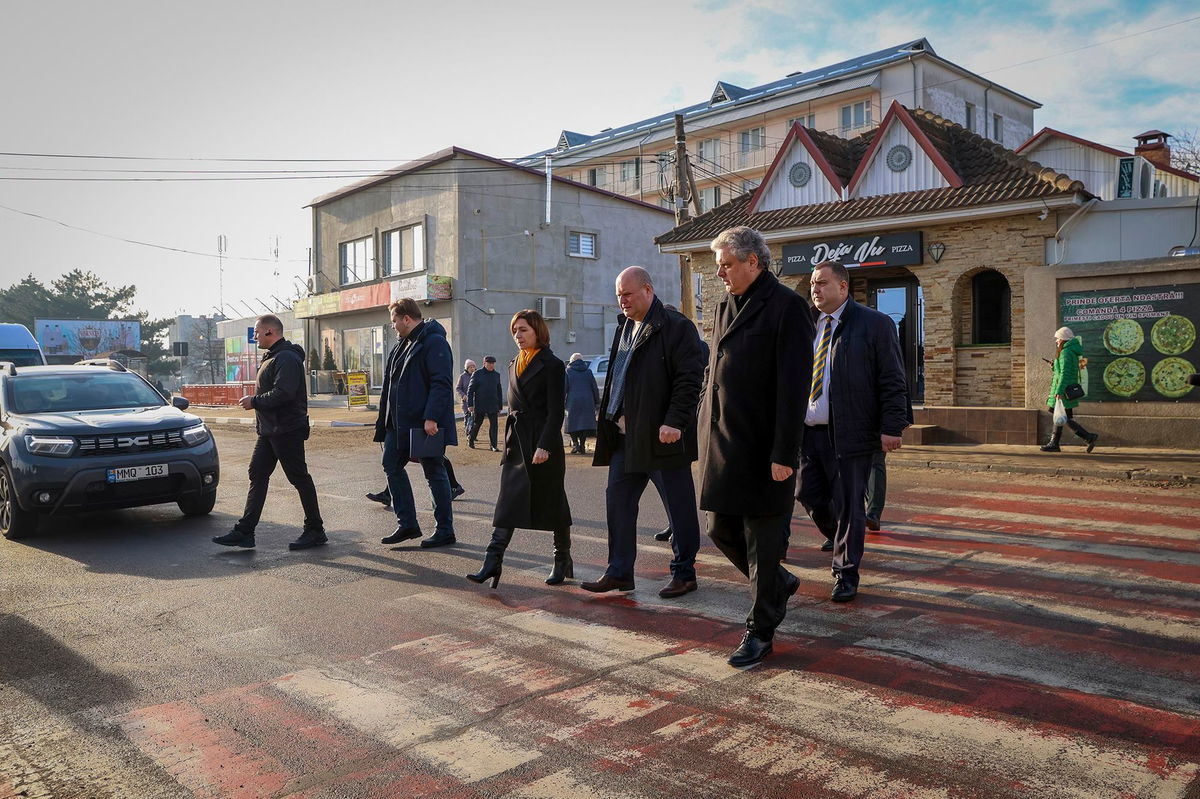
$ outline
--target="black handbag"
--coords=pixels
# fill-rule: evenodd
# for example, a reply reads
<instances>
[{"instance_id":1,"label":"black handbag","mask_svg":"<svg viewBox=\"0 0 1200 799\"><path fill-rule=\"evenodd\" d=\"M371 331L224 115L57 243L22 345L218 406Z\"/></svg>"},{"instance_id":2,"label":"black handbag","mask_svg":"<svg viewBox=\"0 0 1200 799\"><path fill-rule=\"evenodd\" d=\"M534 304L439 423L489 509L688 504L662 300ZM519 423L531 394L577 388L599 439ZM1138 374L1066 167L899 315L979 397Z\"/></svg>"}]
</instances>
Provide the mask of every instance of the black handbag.
<instances>
[{"instance_id":1,"label":"black handbag","mask_svg":"<svg viewBox=\"0 0 1200 799\"><path fill-rule=\"evenodd\" d=\"M1063 393L1064 398L1068 400L1077 400L1085 396L1085 393L1081 384L1076 383L1067 386L1064 388Z\"/></svg>"}]
</instances>

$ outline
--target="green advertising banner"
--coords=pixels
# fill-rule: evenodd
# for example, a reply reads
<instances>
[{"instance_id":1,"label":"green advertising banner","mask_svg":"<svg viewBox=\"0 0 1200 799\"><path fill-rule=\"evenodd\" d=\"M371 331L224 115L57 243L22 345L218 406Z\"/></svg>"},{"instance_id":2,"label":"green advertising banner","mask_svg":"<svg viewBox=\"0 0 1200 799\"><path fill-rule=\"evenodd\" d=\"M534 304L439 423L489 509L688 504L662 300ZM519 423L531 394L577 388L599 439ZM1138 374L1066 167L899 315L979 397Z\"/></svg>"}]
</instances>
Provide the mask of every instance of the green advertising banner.
<instances>
[{"instance_id":1,"label":"green advertising banner","mask_svg":"<svg viewBox=\"0 0 1200 799\"><path fill-rule=\"evenodd\" d=\"M1200 394L1186 380L1200 366L1200 348L1196 347L1197 325L1200 320L1200 283L1066 293L1060 294L1060 318L1081 340L1087 362L1086 395L1082 401L1200 401Z\"/></svg>"}]
</instances>

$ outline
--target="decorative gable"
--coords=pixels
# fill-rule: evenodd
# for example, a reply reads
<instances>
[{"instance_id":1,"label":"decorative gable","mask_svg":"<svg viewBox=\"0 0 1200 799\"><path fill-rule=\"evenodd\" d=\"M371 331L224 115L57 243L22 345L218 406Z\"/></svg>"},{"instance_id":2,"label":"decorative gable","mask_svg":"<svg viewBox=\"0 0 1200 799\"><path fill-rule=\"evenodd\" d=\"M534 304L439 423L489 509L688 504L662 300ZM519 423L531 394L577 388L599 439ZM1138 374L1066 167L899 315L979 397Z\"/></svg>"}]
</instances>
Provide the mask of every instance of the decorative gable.
<instances>
[{"instance_id":1,"label":"decorative gable","mask_svg":"<svg viewBox=\"0 0 1200 799\"><path fill-rule=\"evenodd\" d=\"M962 186L963 182L933 143L912 118L907 109L894 101L881 123L872 143L859 165L848 187L847 197L852 199Z\"/></svg>"},{"instance_id":2,"label":"decorative gable","mask_svg":"<svg viewBox=\"0 0 1200 799\"><path fill-rule=\"evenodd\" d=\"M747 94L747 90L743 88L724 82L718 82L710 98L709 105L715 105L720 103L738 99Z\"/></svg>"},{"instance_id":3,"label":"decorative gable","mask_svg":"<svg viewBox=\"0 0 1200 799\"><path fill-rule=\"evenodd\" d=\"M591 137L584 134L563 130L557 143L556 149L560 151L587 142Z\"/></svg>"},{"instance_id":4,"label":"decorative gable","mask_svg":"<svg viewBox=\"0 0 1200 799\"><path fill-rule=\"evenodd\" d=\"M807 130L796 123L791 129L750 203L750 212L763 212L838 201L842 199L843 184Z\"/></svg>"}]
</instances>

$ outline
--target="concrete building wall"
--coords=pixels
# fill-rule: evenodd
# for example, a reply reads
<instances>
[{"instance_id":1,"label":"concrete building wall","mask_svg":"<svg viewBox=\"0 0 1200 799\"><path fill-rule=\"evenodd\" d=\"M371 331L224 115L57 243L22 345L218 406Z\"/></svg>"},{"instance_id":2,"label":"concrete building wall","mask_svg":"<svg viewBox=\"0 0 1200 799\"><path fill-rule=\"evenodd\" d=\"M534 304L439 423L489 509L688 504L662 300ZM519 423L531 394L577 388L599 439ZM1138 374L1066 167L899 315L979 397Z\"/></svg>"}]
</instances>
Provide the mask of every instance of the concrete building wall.
<instances>
[{"instance_id":1,"label":"concrete building wall","mask_svg":"<svg viewBox=\"0 0 1200 799\"><path fill-rule=\"evenodd\" d=\"M1046 259L1048 263L1076 264L1165 257L1173 246L1188 244L1194 236L1197 214L1195 197L1169 197L1159 199L1137 200L1115 200L1095 204L1082 214L1063 232L1061 245L1052 239L1047 241ZM1066 222L1068 214L1062 214L1060 224Z\"/></svg>"}]
</instances>

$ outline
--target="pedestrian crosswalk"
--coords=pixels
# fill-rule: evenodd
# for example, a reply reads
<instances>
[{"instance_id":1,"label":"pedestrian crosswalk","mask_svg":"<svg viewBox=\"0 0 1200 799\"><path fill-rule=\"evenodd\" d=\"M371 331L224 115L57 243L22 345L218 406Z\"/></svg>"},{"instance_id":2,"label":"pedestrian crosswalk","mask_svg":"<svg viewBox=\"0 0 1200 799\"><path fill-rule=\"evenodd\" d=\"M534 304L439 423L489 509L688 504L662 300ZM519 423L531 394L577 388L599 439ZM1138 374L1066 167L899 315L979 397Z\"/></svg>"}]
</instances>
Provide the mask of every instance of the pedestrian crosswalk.
<instances>
[{"instance_id":1,"label":"pedestrian crosswalk","mask_svg":"<svg viewBox=\"0 0 1200 799\"><path fill-rule=\"evenodd\" d=\"M305 664L269 680L126 712L109 720L168 777L196 796L229 797L689 797L1188 797L1200 790L1200 518L1200 496L1187 492L1149 493L1132 501L1127 489L1028 482L940 491L896 481L880 534L868 536L861 592L849 606L830 603L828 559L811 524L795 519L788 565L804 582L765 664L743 673L726 665L749 603L744 580L709 547L701 553L699 591L673 603L653 595L670 553L649 543L639 557L638 592L596 596L543 586L543 566L507 569L501 590L429 590L387 609L403 616L404 641L334 663ZM601 564L577 564L577 570L599 572Z\"/></svg>"}]
</instances>

